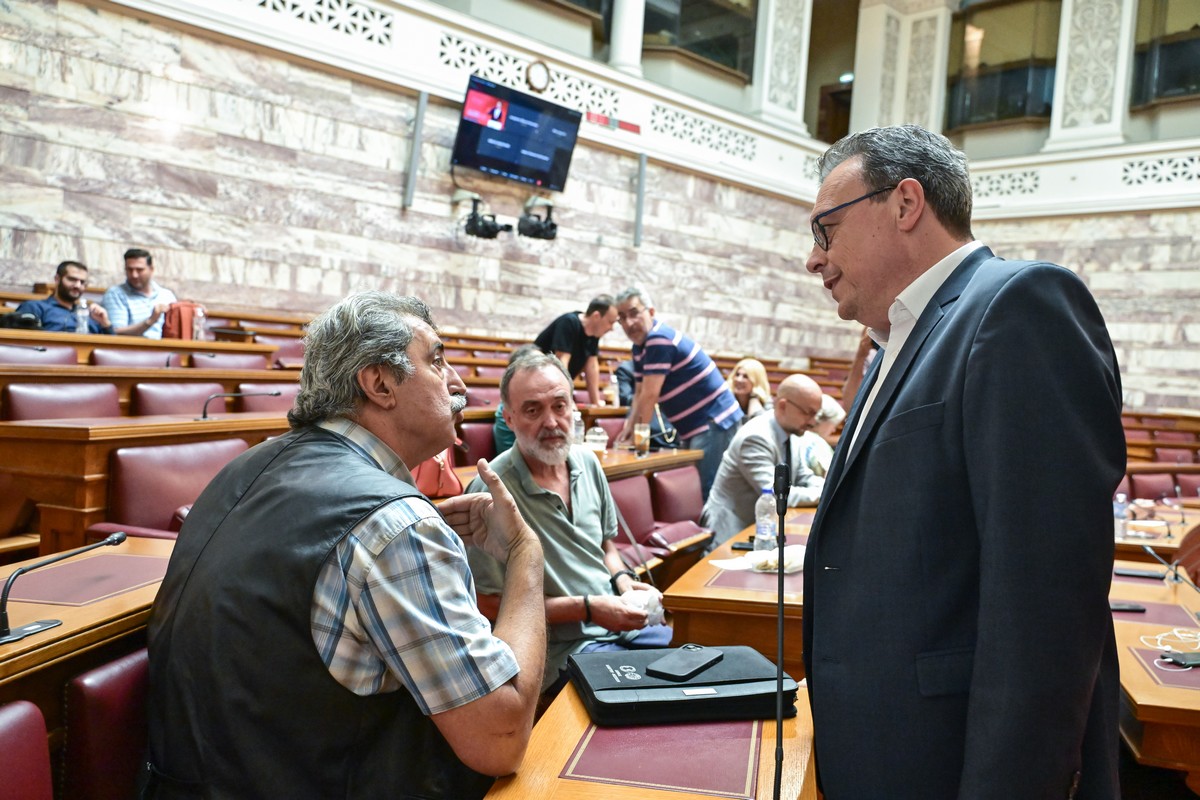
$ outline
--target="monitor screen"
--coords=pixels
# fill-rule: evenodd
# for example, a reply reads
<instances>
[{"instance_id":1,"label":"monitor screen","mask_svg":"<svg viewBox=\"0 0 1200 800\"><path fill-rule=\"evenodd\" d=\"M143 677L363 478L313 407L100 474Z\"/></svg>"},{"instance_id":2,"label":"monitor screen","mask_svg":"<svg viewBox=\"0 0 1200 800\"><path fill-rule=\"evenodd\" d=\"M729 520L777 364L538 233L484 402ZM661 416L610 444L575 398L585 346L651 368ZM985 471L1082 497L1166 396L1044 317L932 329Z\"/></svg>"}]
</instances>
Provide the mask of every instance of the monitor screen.
<instances>
[{"instance_id":1,"label":"monitor screen","mask_svg":"<svg viewBox=\"0 0 1200 800\"><path fill-rule=\"evenodd\" d=\"M497 84L473 75L469 82L452 156L452 163L552 191L561 191L564 187L581 120L581 113Z\"/></svg>"}]
</instances>

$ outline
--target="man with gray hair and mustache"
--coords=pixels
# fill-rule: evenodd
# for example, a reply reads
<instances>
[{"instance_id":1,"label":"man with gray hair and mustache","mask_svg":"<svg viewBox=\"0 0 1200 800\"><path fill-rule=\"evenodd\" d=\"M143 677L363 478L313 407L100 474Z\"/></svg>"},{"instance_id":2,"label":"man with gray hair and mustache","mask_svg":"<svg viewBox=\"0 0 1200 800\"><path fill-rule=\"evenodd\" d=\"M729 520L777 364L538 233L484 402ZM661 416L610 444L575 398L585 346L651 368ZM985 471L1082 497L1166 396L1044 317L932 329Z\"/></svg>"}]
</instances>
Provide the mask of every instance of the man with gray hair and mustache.
<instances>
[{"instance_id":1,"label":"man with gray hair and mustache","mask_svg":"<svg viewBox=\"0 0 1200 800\"><path fill-rule=\"evenodd\" d=\"M658 590L644 583L623 563L614 542L617 530L615 505L600 463L589 450L571 445L574 404L571 379L559 358L533 349L515 354L500 382L505 418L515 435L515 446L496 457L492 465L523 516L540 537L545 555L545 619L549 626L548 651L542 688L548 701L566 681L564 665L570 653L668 646L672 631L662 624L649 625L646 601L652 606L662 603ZM480 607L489 615L502 607L500 594L507 596L508 567L487 553L474 549L468 554L479 594ZM468 487L468 492L496 491L478 477Z\"/></svg>"},{"instance_id":2,"label":"man with gray hair and mustache","mask_svg":"<svg viewBox=\"0 0 1200 800\"><path fill-rule=\"evenodd\" d=\"M293 430L244 453L218 474L197 501L181 531L149 622L149 748L143 797L432 798L482 798L496 777L516 770L529 741L545 653L541 544L486 461L478 465L490 493L448 499L436 508L416 490L409 468L448 447L465 401L465 387L445 357L428 308L417 298L369 292L347 298L313 321L308 330L300 391L289 417ZM467 553L480 547L505 566L505 603L492 628L477 607Z\"/></svg>"}]
</instances>

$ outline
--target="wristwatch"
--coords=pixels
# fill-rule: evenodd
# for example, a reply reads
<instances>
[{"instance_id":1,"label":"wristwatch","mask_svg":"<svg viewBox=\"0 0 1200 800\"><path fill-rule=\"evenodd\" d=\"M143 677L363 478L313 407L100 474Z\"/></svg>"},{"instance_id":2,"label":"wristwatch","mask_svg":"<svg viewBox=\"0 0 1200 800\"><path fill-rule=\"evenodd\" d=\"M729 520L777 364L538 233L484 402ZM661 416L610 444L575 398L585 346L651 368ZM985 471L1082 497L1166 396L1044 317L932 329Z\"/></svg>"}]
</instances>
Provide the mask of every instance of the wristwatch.
<instances>
[{"instance_id":1,"label":"wristwatch","mask_svg":"<svg viewBox=\"0 0 1200 800\"><path fill-rule=\"evenodd\" d=\"M614 594L620 594L620 591L618 587L618 580L621 576L625 575L629 576L632 580L637 581L638 577L636 573L629 569L625 569L613 574L610 578L610 584L613 590Z\"/></svg>"}]
</instances>

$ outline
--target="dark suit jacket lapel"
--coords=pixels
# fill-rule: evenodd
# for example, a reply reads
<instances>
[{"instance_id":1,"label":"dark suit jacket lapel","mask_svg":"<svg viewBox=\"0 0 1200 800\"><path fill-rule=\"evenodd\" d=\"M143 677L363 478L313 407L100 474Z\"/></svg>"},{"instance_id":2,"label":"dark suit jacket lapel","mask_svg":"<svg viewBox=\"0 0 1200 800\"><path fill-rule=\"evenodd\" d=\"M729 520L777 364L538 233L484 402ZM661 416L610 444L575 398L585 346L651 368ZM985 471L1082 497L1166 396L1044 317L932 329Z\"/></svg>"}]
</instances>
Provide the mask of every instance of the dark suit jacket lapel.
<instances>
[{"instance_id":1,"label":"dark suit jacket lapel","mask_svg":"<svg viewBox=\"0 0 1200 800\"><path fill-rule=\"evenodd\" d=\"M985 246L970 254L943 283L923 312L904 345L903 350L891 367L873 402L850 451L842 460L842 466L831 482L827 483L822 495L835 493L844 475L848 472L879 424L891 400L931 333L944 317L947 307L956 301L981 265L993 257L993 253ZM842 434L855 429L846 425ZM882 362L882 356L875 361ZM860 407L856 416L862 412Z\"/></svg>"}]
</instances>

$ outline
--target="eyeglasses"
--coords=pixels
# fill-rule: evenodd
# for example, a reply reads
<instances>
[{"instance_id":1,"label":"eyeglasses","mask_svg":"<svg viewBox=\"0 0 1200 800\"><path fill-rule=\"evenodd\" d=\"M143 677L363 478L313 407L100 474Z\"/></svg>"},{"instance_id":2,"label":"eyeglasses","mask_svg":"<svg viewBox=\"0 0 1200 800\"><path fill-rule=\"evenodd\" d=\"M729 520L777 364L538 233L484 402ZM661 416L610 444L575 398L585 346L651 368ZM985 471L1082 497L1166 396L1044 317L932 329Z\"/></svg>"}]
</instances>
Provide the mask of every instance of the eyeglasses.
<instances>
[{"instance_id":1,"label":"eyeglasses","mask_svg":"<svg viewBox=\"0 0 1200 800\"><path fill-rule=\"evenodd\" d=\"M617 318L618 322L623 323L631 321L641 315L646 310L643 306L642 308L636 308L632 309L628 312L619 312Z\"/></svg>"},{"instance_id":2,"label":"eyeglasses","mask_svg":"<svg viewBox=\"0 0 1200 800\"><path fill-rule=\"evenodd\" d=\"M830 243L830 235L826 226L822 224L820 220L832 214L882 193L895 189L896 185L890 185L870 192L852 200L825 211L813 218L811 226L815 245L823 250L828 250Z\"/></svg>"}]
</instances>

